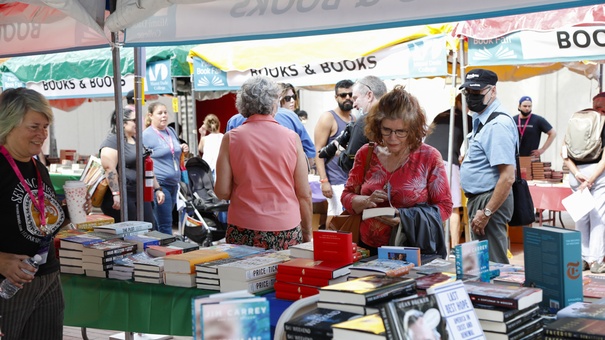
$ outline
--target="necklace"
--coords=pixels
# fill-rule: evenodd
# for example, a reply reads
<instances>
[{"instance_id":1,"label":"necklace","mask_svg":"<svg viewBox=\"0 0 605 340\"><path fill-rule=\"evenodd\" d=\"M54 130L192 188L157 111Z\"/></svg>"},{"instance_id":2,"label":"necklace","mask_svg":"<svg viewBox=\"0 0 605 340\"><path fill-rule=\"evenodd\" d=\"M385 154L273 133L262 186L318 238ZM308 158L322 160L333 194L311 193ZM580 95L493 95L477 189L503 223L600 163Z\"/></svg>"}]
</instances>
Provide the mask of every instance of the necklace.
<instances>
[{"instance_id":1,"label":"necklace","mask_svg":"<svg viewBox=\"0 0 605 340\"><path fill-rule=\"evenodd\" d=\"M391 172L384 187L384 190L386 190L388 195L389 201L390 204L390 193L392 186L390 182L394 174L406 164L409 158L409 148L406 148L403 153L401 157L396 164L396 168L392 171Z\"/></svg>"}]
</instances>

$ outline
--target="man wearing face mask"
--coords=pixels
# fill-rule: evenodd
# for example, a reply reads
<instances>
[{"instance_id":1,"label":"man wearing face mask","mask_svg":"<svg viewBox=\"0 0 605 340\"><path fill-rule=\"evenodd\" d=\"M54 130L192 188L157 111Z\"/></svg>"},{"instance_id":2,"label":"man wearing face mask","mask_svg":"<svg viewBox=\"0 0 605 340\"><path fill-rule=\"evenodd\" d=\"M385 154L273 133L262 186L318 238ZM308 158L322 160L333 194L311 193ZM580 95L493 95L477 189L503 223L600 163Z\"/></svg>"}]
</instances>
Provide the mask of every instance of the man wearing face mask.
<instances>
[{"instance_id":1,"label":"man wearing face mask","mask_svg":"<svg viewBox=\"0 0 605 340\"><path fill-rule=\"evenodd\" d=\"M506 225L512 216L513 210L513 198L511 188L515 178L515 152L518 145L518 135L516 126L510 116L504 113L505 109L497 98L497 90L496 85L498 78L494 72L482 69L473 69L466 74L465 81L460 88L472 113L473 123L473 130L469 135L469 146L460 170L462 188L468 198L467 206L472 234L472 239L488 240L490 261L501 263L510 263L507 256L508 242L507 229Z\"/></svg>"},{"instance_id":2,"label":"man wearing face mask","mask_svg":"<svg viewBox=\"0 0 605 340\"><path fill-rule=\"evenodd\" d=\"M519 152L520 156L531 156L538 157L546 151L555 139L556 135L556 131L546 119L532 112L532 99L528 96L523 96L519 101L519 105L518 109L520 114L513 117L514 122L516 122L520 141ZM542 148L539 148L540 141L542 133L546 133L548 137Z\"/></svg>"}]
</instances>

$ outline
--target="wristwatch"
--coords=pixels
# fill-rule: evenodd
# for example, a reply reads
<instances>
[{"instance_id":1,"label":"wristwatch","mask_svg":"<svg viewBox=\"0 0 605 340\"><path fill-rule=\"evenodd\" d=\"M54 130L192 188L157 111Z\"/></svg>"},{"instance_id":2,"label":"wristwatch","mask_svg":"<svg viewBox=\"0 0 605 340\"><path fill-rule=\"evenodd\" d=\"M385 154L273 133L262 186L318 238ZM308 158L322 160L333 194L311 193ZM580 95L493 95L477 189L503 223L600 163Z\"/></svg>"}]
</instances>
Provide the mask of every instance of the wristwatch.
<instances>
[{"instance_id":1,"label":"wristwatch","mask_svg":"<svg viewBox=\"0 0 605 340\"><path fill-rule=\"evenodd\" d=\"M484 210L484 215L487 217L492 217L490 216L494 213L491 210L486 207Z\"/></svg>"}]
</instances>

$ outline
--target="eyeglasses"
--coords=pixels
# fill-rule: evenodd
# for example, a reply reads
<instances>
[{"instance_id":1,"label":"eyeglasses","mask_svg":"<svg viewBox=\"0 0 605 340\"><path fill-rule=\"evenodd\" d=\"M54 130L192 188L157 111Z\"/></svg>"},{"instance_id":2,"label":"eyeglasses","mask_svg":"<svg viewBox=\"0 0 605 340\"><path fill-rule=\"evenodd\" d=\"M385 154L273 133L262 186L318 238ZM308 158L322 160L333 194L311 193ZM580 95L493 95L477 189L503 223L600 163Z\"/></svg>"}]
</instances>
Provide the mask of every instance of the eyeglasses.
<instances>
[{"instance_id":1,"label":"eyeglasses","mask_svg":"<svg viewBox=\"0 0 605 340\"><path fill-rule=\"evenodd\" d=\"M478 93L474 92L469 92L466 88L461 91L461 92L464 96L468 96L470 94L478 94L487 95L494 87L490 85L490 86L487 87L483 89L478 91ZM482 93L483 90L487 89L489 90L484 93Z\"/></svg>"},{"instance_id":2,"label":"eyeglasses","mask_svg":"<svg viewBox=\"0 0 605 340\"><path fill-rule=\"evenodd\" d=\"M372 92L373 92L372 88L368 85L362 82L360 82L358 83L365 86Z\"/></svg>"},{"instance_id":3,"label":"eyeglasses","mask_svg":"<svg viewBox=\"0 0 605 340\"><path fill-rule=\"evenodd\" d=\"M382 127L381 128L381 132L382 136L387 137L391 136L392 133L395 133L396 136L400 138L404 138L407 137L408 133L408 131L406 130L393 130L388 128Z\"/></svg>"},{"instance_id":4,"label":"eyeglasses","mask_svg":"<svg viewBox=\"0 0 605 340\"><path fill-rule=\"evenodd\" d=\"M284 96L283 98L285 102L289 102L293 100L297 100L297 95L295 94L291 96Z\"/></svg>"},{"instance_id":5,"label":"eyeglasses","mask_svg":"<svg viewBox=\"0 0 605 340\"><path fill-rule=\"evenodd\" d=\"M348 97L346 96L351 97L353 96L353 93L352 92L349 92L345 93L340 93L336 95L343 99L345 99Z\"/></svg>"},{"instance_id":6,"label":"eyeglasses","mask_svg":"<svg viewBox=\"0 0 605 340\"><path fill-rule=\"evenodd\" d=\"M126 118L122 120L125 122L136 122L136 119L135 118L131 119L126 119Z\"/></svg>"}]
</instances>

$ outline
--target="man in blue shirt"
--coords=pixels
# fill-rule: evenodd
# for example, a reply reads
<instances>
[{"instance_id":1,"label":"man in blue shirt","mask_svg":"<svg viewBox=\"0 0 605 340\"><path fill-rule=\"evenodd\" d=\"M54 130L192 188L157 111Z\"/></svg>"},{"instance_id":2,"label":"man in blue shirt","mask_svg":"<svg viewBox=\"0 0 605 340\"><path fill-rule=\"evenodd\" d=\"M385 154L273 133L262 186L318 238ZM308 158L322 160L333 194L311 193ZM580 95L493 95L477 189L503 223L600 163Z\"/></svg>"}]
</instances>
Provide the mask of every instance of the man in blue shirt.
<instances>
[{"instance_id":1,"label":"man in blue shirt","mask_svg":"<svg viewBox=\"0 0 605 340\"><path fill-rule=\"evenodd\" d=\"M508 114L501 114L489 119L493 112L504 113L505 109L497 98L497 92L496 85L498 78L494 72L482 69L473 69L466 74L465 81L460 88L472 113L473 123L473 130L470 134L468 149L460 170L462 188L468 198L467 206L471 230L473 239L488 240L490 261L501 263L509 263L507 255L508 245L507 224L513 213L513 197L511 188L515 178L515 153L518 143L518 136L516 125Z\"/></svg>"}]
</instances>

